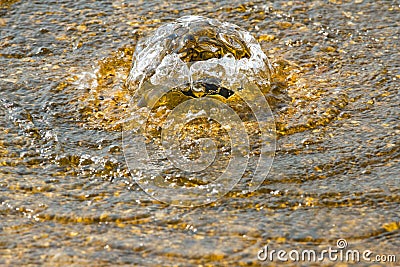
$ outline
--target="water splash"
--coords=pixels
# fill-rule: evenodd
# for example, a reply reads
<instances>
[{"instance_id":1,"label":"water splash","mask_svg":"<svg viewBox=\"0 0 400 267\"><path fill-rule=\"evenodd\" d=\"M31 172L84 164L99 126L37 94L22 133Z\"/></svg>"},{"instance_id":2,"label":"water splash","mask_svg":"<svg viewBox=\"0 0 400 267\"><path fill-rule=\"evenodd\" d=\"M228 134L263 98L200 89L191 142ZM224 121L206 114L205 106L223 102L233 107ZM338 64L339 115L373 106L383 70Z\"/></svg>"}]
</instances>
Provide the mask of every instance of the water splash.
<instances>
[{"instance_id":1,"label":"water splash","mask_svg":"<svg viewBox=\"0 0 400 267\"><path fill-rule=\"evenodd\" d=\"M198 16L185 16L172 23L164 25L157 29L154 34L137 45L131 70L128 79L128 87L134 93L146 82L152 85L163 85L183 92L187 92L192 96L200 96L210 94L225 94L223 88L228 88L234 92L240 90L243 86L243 82L247 80L258 85L263 92L269 90L269 85L272 67L266 56L253 36L249 33L232 24Z\"/></svg>"},{"instance_id":2,"label":"water splash","mask_svg":"<svg viewBox=\"0 0 400 267\"><path fill-rule=\"evenodd\" d=\"M127 82L127 86L133 95L131 102L129 115L124 126L123 138L125 158L134 179L148 194L161 201L180 206L191 206L209 203L226 194L238 183L247 170L252 179L244 190L255 191L265 179L271 166L275 149L275 126L272 114L264 95L270 89L271 65L255 39L247 32L235 25L197 16L189 16L162 26L149 37L138 44L133 57L133 62Z\"/></svg>"}]
</instances>

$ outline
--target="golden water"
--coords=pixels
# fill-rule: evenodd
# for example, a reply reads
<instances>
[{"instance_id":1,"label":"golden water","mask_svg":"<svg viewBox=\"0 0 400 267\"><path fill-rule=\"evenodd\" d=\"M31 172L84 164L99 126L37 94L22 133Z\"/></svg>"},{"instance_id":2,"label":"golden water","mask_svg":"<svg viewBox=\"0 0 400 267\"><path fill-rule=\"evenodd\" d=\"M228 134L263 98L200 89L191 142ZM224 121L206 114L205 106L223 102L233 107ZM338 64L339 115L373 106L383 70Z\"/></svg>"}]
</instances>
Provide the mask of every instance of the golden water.
<instances>
[{"instance_id":1,"label":"golden water","mask_svg":"<svg viewBox=\"0 0 400 267\"><path fill-rule=\"evenodd\" d=\"M276 1L272 3L261 1L246 2L230 1L192 3L177 1L167 2L79 1L56 3L32 1L1 1L0 9L0 265L47 264L53 266L77 265L198 266L258 266L257 252L268 243L275 249L325 249L336 244L337 238L345 238L353 249L370 250L377 254L397 254L400 243L399 102L400 59L399 55L400 7L396 1ZM254 35L273 64L272 90L267 96L277 124L278 144L276 155L270 174L258 191L244 194L239 186L216 203L196 208L179 208L163 204L148 197L131 179L122 152L121 135L122 117L127 109L129 94L124 85L137 41L162 24L188 14L202 15L237 24Z\"/></svg>"}]
</instances>

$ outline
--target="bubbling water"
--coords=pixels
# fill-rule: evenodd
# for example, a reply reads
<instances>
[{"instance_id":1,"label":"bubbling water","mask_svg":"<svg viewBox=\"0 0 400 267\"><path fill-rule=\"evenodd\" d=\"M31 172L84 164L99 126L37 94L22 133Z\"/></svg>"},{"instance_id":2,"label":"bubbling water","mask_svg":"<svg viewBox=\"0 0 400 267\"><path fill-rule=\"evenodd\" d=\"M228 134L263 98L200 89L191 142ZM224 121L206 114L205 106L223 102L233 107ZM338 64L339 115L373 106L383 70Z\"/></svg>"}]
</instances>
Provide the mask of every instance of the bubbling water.
<instances>
[{"instance_id":1,"label":"bubbling water","mask_svg":"<svg viewBox=\"0 0 400 267\"><path fill-rule=\"evenodd\" d=\"M245 173L251 173L252 178L245 190L254 191L265 179L272 164L275 148L275 126L272 113L263 94L269 91L272 66L256 40L247 32L232 24L197 16L188 16L160 27L149 37L137 45L127 82L127 86L133 96L130 103L130 111L124 127L123 136L124 154L134 180L149 194L160 201L181 206L191 206L209 203L226 194L238 183Z\"/></svg>"},{"instance_id":2,"label":"bubbling water","mask_svg":"<svg viewBox=\"0 0 400 267\"><path fill-rule=\"evenodd\" d=\"M254 83L264 92L269 90L269 86L272 67L267 57L253 36L249 33L232 24L198 16L187 16L179 19L175 22L164 25L157 29L154 34L137 45L128 79L128 88L135 93L145 82L155 86L163 85L191 96L197 97L212 94L218 94L227 98L242 88L245 80Z\"/></svg>"}]
</instances>

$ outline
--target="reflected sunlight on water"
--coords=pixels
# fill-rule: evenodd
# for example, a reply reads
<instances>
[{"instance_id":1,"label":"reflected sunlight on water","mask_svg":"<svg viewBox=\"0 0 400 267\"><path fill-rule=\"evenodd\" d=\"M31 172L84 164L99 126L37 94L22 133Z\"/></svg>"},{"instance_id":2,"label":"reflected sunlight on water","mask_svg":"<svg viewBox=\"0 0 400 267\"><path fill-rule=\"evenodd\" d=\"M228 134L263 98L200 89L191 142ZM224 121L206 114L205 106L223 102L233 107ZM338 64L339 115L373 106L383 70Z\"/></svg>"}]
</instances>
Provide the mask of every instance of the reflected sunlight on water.
<instances>
[{"instance_id":1,"label":"reflected sunlight on water","mask_svg":"<svg viewBox=\"0 0 400 267\"><path fill-rule=\"evenodd\" d=\"M0 265L50 264L55 266L72 265L205 266L209 265L258 266L257 253L267 243L276 249L322 249L335 245L338 238L345 238L352 249L370 250L375 253L396 254L400 243L399 132L399 100L400 59L398 55L400 8L396 1L276 1L272 3L259 2L233 1L192 3L177 1L162 2L84 1L64 2L1 1L0 6L0 230ZM277 124L277 153L269 176L257 191L247 194L240 185L215 203L195 208L179 208L163 204L148 197L131 179L122 151L121 128L129 100L129 91L124 87L137 41L161 25L191 13L237 24L255 36L275 69L271 79L271 91L266 94Z\"/></svg>"}]
</instances>

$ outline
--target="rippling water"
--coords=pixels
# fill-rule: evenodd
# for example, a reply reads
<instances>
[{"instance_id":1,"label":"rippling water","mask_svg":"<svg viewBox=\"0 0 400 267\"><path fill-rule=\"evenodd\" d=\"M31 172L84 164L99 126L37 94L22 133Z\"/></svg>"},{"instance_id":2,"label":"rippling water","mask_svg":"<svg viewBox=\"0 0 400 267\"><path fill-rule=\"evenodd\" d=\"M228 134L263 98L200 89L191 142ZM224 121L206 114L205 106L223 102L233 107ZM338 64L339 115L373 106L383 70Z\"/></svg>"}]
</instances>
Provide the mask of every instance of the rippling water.
<instances>
[{"instance_id":1,"label":"rippling water","mask_svg":"<svg viewBox=\"0 0 400 267\"><path fill-rule=\"evenodd\" d=\"M258 266L257 253L266 243L275 249L311 249L322 250L335 245L338 238L346 239L351 249L370 250L377 254L397 254L400 243L399 91L400 69L399 45L400 27L400 7L398 1L277 1L273 3L234 1L192 3L177 1L168 2L78 1L1 1L0 9L0 265L48 264L54 266L74 265L205 266ZM163 204L148 197L131 179L122 153L121 118L128 105L128 92L124 85L137 41L162 24L190 14L206 16L237 24L254 35L275 68L271 91L267 96L277 124L277 153L268 178L255 193L244 193L239 186L214 204L193 208L179 208Z\"/></svg>"}]
</instances>

